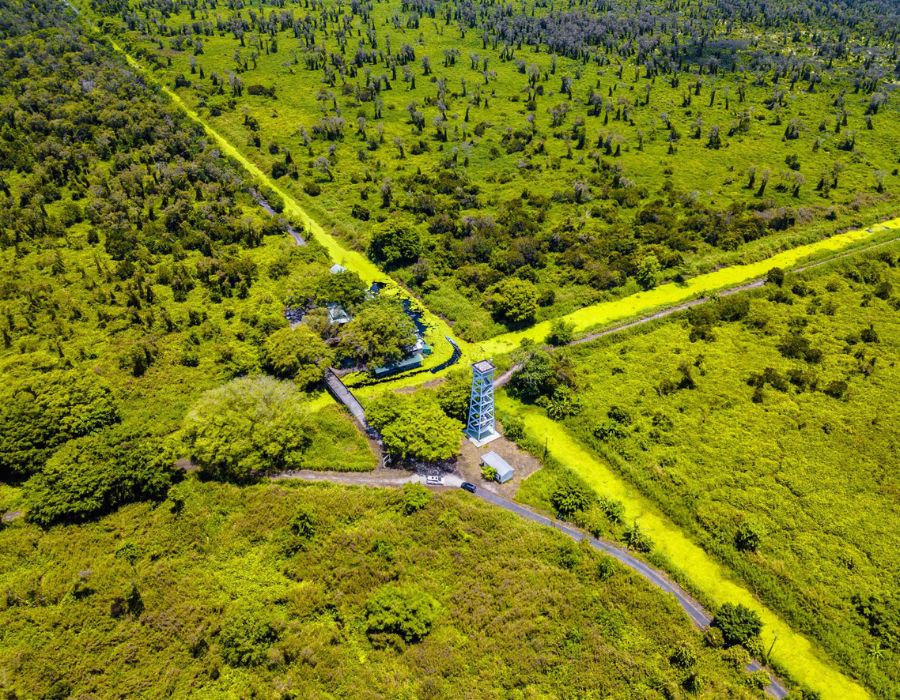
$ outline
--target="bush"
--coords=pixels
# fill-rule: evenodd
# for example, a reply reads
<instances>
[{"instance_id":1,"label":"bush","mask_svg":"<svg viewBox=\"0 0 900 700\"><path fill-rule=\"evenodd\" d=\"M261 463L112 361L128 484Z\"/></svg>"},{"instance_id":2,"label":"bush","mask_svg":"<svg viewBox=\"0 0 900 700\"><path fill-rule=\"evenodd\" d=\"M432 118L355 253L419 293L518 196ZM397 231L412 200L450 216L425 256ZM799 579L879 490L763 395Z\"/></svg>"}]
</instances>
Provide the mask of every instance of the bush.
<instances>
[{"instance_id":1,"label":"bush","mask_svg":"<svg viewBox=\"0 0 900 700\"><path fill-rule=\"evenodd\" d=\"M719 609L713 619L711 626L721 631L723 642L726 647L737 645L744 645L760 635L762 623L757 613L741 604L734 605L726 602Z\"/></svg>"},{"instance_id":2,"label":"bush","mask_svg":"<svg viewBox=\"0 0 900 700\"><path fill-rule=\"evenodd\" d=\"M289 525L291 533L295 536L304 539L311 539L315 534L315 522L311 513L304 509L297 512L292 518Z\"/></svg>"},{"instance_id":3,"label":"bush","mask_svg":"<svg viewBox=\"0 0 900 700\"><path fill-rule=\"evenodd\" d=\"M267 377L245 377L208 391L193 405L184 422L184 437L192 459L208 477L241 483L249 481L258 473L297 469L303 467L303 453L312 441L300 394L292 384Z\"/></svg>"},{"instance_id":4,"label":"bush","mask_svg":"<svg viewBox=\"0 0 900 700\"><path fill-rule=\"evenodd\" d=\"M670 656L670 662L675 666L682 669L688 669L694 666L697 661L696 655L690 647L681 644Z\"/></svg>"},{"instance_id":5,"label":"bush","mask_svg":"<svg viewBox=\"0 0 900 700\"><path fill-rule=\"evenodd\" d=\"M414 643L420 641L429 634L439 611L437 602L424 592L412 587L389 584L376 591L365 605L366 633L376 644L383 642L392 643L394 636L406 643Z\"/></svg>"},{"instance_id":6,"label":"bush","mask_svg":"<svg viewBox=\"0 0 900 700\"><path fill-rule=\"evenodd\" d=\"M552 395L547 402L546 409L549 417L555 420L561 420L567 417L577 415L582 410L583 406L581 399L569 386L561 385L556 387Z\"/></svg>"},{"instance_id":7,"label":"bush","mask_svg":"<svg viewBox=\"0 0 900 700\"><path fill-rule=\"evenodd\" d=\"M636 521L631 527L627 528L623 534L623 539L627 547L632 550L644 553L649 553L653 547L652 539L642 531Z\"/></svg>"},{"instance_id":8,"label":"bush","mask_svg":"<svg viewBox=\"0 0 900 700\"><path fill-rule=\"evenodd\" d=\"M546 342L551 345L558 346L562 346L571 342L574 338L574 326L560 319L557 319L552 322L550 331L546 338Z\"/></svg>"},{"instance_id":9,"label":"bush","mask_svg":"<svg viewBox=\"0 0 900 700\"><path fill-rule=\"evenodd\" d=\"M226 663L234 667L247 667L259 665L265 661L268 649L277 639L277 633L270 623L263 619L261 613L248 611L241 611L228 617L223 625L219 635L219 641L222 651L222 656Z\"/></svg>"},{"instance_id":10,"label":"bush","mask_svg":"<svg viewBox=\"0 0 900 700\"><path fill-rule=\"evenodd\" d=\"M108 386L92 373L54 371L38 375L6 392L0 399L0 481L21 478L37 471L50 456L56 448L70 439L87 435L100 428L119 422L119 411Z\"/></svg>"},{"instance_id":11,"label":"bush","mask_svg":"<svg viewBox=\"0 0 900 700\"><path fill-rule=\"evenodd\" d=\"M517 442L521 440L525 437L525 427L524 422L521 418L512 415L502 417L502 424L504 435L510 440Z\"/></svg>"},{"instance_id":12,"label":"bush","mask_svg":"<svg viewBox=\"0 0 900 700\"><path fill-rule=\"evenodd\" d=\"M617 572L617 566L612 557L606 556L602 556L600 560L598 561L596 569L596 576L599 581L604 582L610 579Z\"/></svg>"},{"instance_id":13,"label":"bush","mask_svg":"<svg viewBox=\"0 0 900 700\"><path fill-rule=\"evenodd\" d=\"M534 320L534 316L538 308L538 292L534 284L528 281L517 278L509 277L500 282L489 290L487 300L488 306L494 315L500 320L510 324L517 325L528 323Z\"/></svg>"},{"instance_id":14,"label":"bush","mask_svg":"<svg viewBox=\"0 0 900 700\"><path fill-rule=\"evenodd\" d=\"M620 501L604 497L600 497L598 503L605 516L613 523L620 524L624 521L624 506Z\"/></svg>"},{"instance_id":15,"label":"bush","mask_svg":"<svg viewBox=\"0 0 900 700\"><path fill-rule=\"evenodd\" d=\"M489 481L495 481L497 477L497 473L496 469L487 465L483 465L481 468L481 475L484 480Z\"/></svg>"},{"instance_id":16,"label":"bush","mask_svg":"<svg viewBox=\"0 0 900 700\"><path fill-rule=\"evenodd\" d=\"M532 403L542 396L550 396L560 383L550 357L546 352L538 351L530 354L523 363L522 367L511 379L508 385L508 392L514 397L526 403Z\"/></svg>"},{"instance_id":17,"label":"bush","mask_svg":"<svg viewBox=\"0 0 900 700\"><path fill-rule=\"evenodd\" d=\"M293 378L300 387L308 388L320 383L327 369L334 362L334 354L316 333L304 324L294 329L287 327L277 330L265 339L265 366L274 375L281 378Z\"/></svg>"},{"instance_id":18,"label":"bush","mask_svg":"<svg viewBox=\"0 0 900 700\"><path fill-rule=\"evenodd\" d=\"M61 522L79 522L111 512L125 503L143 500L164 500L171 484L175 482L180 474L174 467L174 456L161 439L123 435L118 428L68 442L49 459L41 472L32 477L25 485L25 497L28 519L44 527Z\"/></svg>"},{"instance_id":19,"label":"bush","mask_svg":"<svg viewBox=\"0 0 900 700\"><path fill-rule=\"evenodd\" d=\"M408 483L403 486L401 493L400 509L403 514L408 516L425 508L432 501L432 494L423 485L416 483Z\"/></svg>"},{"instance_id":20,"label":"bush","mask_svg":"<svg viewBox=\"0 0 900 700\"><path fill-rule=\"evenodd\" d=\"M745 523L740 526L735 535L734 544L738 550L743 551L755 552L759 548L761 535L751 524Z\"/></svg>"},{"instance_id":21,"label":"bush","mask_svg":"<svg viewBox=\"0 0 900 700\"><path fill-rule=\"evenodd\" d=\"M557 484L550 496L550 502L557 516L562 519L571 518L575 513L585 511L589 508L594 498L588 487L573 475L567 474L558 480Z\"/></svg>"},{"instance_id":22,"label":"bush","mask_svg":"<svg viewBox=\"0 0 900 700\"><path fill-rule=\"evenodd\" d=\"M410 264L417 261L422 251L422 245L418 232L413 228L393 224L376 229L372 236L368 251L369 257L378 262L384 263L386 267L392 268Z\"/></svg>"}]
</instances>

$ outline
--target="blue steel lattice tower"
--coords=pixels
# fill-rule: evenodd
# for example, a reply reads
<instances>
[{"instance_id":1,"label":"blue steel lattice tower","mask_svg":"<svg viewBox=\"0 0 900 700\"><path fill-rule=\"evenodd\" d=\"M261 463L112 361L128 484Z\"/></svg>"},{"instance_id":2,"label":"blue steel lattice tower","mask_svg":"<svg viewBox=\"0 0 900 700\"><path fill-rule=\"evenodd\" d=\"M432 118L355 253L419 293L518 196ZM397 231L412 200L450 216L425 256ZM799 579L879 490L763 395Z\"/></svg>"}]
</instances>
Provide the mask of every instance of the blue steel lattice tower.
<instances>
[{"instance_id":1,"label":"blue steel lattice tower","mask_svg":"<svg viewBox=\"0 0 900 700\"><path fill-rule=\"evenodd\" d=\"M483 360L473 364L473 377L470 397L469 412L466 433L474 442L482 444L498 436L495 428L493 378L495 367L489 360Z\"/></svg>"}]
</instances>

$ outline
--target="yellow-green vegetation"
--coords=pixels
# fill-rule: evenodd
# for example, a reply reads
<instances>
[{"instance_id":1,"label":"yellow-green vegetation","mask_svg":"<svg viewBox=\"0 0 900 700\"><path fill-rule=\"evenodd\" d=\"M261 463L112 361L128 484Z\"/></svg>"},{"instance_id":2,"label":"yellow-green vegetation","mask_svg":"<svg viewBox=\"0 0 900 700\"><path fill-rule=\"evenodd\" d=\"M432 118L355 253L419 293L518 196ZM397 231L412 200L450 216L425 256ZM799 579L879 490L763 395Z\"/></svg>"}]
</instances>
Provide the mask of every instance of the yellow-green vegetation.
<instances>
[{"instance_id":1,"label":"yellow-green vegetation","mask_svg":"<svg viewBox=\"0 0 900 700\"><path fill-rule=\"evenodd\" d=\"M176 486L161 505L131 504L98 522L43 530L19 520L0 532L0 691L20 697L113 696L246 697L295 696L452 697L462 690L478 698L565 696L619 698L665 694L674 697L690 686L703 698L763 698L756 680L741 669L745 653L707 648L675 602L605 556L457 491L434 497L420 486L403 491L316 485L265 484L242 488L191 479Z\"/></svg>"},{"instance_id":2,"label":"yellow-green vegetation","mask_svg":"<svg viewBox=\"0 0 900 700\"><path fill-rule=\"evenodd\" d=\"M687 279L681 284L667 283L648 291L638 292L621 299L591 305L562 316L560 320L571 325L574 332L581 334L595 328L645 315L657 309L671 306L730 287L736 286L764 276L771 268L789 269L818 256L831 254L861 244L874 244L895 239L900 233L900 218L874 225L866 229L856 229L808 244L798 246L753 263L733 265ZM524 330L506 333L476 344L474 352L481 356L492 356L510 352L518 348L522 341L544 342L552 329L553 321L544 321Z\"/></svg>"},{"instance_id":3,"label":"yellow-green vegetation","mask_svg":"<svg viewBox=\"0 0 900 700\"><path fill-rule=\"evenodd\" d=\"M595 493L621 505L621 515L613 515L614 519L637 524L650 539L651 551L663 555L667 564L712 604L740 603L756 611L764 622L761 638L763 650L767 650L776 640L769 659L799 682L817 691L825 698L864 698L869 696L862 688L833 668L830 661L804 636L796 632L777 615L760 603L748 589L732 579L727 569L694 542L654 504L612 469L609 464L594 455L560 424L550 419L539 409L526 406L503 395L497 405L521 418L526 435L534 444L546 449L546 454L580 477ZM527 480L518 498L546 509L552 508L550 497L558 479L566 477L545 469Z\"/></svg>"},{"instance_id":4,"label":"yellow-green vegetation","mask_svg":"<svg viewBox=\"0 0 900 700\"><path fill-rule=\"evenodd\" d=\"M483 339L499 332L728 264L760 260L775 251L897 212L897 102L891 95L897 9L884 0L867 0L835 13L814 2L775 2L766 14L739 3L709 11L694 2L677 8L658 1L638 9L628 1L597 8L580 0L551 5L528 2L512 11L487 2L471 6L451 0L426 6L395 1L345 7L329 2L311 7L298 1L223 7L187 2L108 2L78 3L198 119L223 136L224 149L276 183L290 213L308 225L334 256L373 279L388 271L469 339Z\"/></svg>"},{"instance_id":5,"label":"yellow-green vegetation","mask_svg":"<svg viewBox=\"0 0 900 700\"><path fill-rule=\"evenodd\" d=\"M564 420L565 430L534 408L524 418L536 441L547 431L551 454L590 483L599 494L620 498L670 562L716 603L739 594L745 602L753 591L773 612L765 613L767 639L779 638L772 656L797 678L836 697L847 697L852 690L810 657L808 645L796 639L774 613L829 652L835 662L883 698L895 695L900 612L896 574L900 561L897 498L898 353L900 349L897 246L858 260L846 260L804 275L790 276L755 293L723 299L648 330L563 351L559 362L569 367L584 409ZM726 570L743 582L743 590L725 580Z\"/></svg>"}]
</instances>

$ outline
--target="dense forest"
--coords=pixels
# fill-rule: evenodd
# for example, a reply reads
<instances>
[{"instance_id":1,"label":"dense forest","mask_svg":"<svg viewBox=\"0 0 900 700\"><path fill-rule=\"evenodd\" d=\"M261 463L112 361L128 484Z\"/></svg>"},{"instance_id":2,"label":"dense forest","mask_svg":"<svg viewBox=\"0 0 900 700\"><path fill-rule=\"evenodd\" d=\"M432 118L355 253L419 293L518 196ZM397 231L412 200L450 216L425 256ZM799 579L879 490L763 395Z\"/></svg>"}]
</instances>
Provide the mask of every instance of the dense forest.
<instances>
[{"instance_id":1,"label":"dense forest","mask_svg":"<svg viewBox=\"0 0 900 700\"><path fill-rule=\"evenodd\" d=\"M898 508L898 386L900 258L895 246L857 261L836 263L824 270L796 276L773 272L765 291L728 297L692 310L680 321L667 321L654 328L560 352L551 358L535 352L509 386L513 395L539 404L662 508L667 515L748 582L752 590L799 628L818 639L835 658L882 697L892 697L896 689L900 631ZM625 523L612 528L604 493L584 504L583 522L597 522L623 538ZM527 481L522 498L546 504L556 488L552 471Z\"/></svg>"},{"instance_id":2,"label":"dense forest","mask_svg":"<svg viewBox=\"0 0 900 700\"><path fill-rule=\"evenodd\" d=\"M268 214L255 203L243 175L210 147L203 134L123 64L103 42L89 38L57 4L4 5L0 73L0 315L2 319L0 430L0 482L25 483L30 517L44 523L85 519L134 499L161 498L182 473L173 465L185 455L212 474L241 479L251 467L234 440L243 433L253 446L277 438L284 448L256 471L302 467L365 469L374 467L374 456L351 422L335 407L311 401L325 369L339 354L361 362L411 341L411 324L396 301L364 301L365 288L355 275L330 275L327 254L312 241L298 247L285 232L288 223ZM243 376L244 395L282 413L265 436L233 407L208 414L217 397L202 394ZM324 299L364 308L338 339L317 305ZM292 331L283 312L290 303L310 310L300 327ZM195 423L198 415L219 421L204 433ZM377 342L385 329L396 345ZM279 379L252 378L264 371ZM259 408L244 402L246 416ZM227 456L215 442L230 444ZM190 425L182 422L192 405ZM187 443L178 440L184 426Z\"/></svg>"},{"instance_id":3,"label":"dense forest","mask_svg":"<svg viewBox=\"0 0 900 700\"><path fill-rule=\"evenodd\" d=\"M91 6L158 75L348 244L364 251L454 324L459 335L473 340L711 268L720 263L757 258L781 246L872 221L896 209L900 175L900 103L891 95L900 70L897 4L877 0L851 3L776 2L520 3L446 1L355 3L304 2L240 3L95 0Z\"/></svg>"}]
</instances>

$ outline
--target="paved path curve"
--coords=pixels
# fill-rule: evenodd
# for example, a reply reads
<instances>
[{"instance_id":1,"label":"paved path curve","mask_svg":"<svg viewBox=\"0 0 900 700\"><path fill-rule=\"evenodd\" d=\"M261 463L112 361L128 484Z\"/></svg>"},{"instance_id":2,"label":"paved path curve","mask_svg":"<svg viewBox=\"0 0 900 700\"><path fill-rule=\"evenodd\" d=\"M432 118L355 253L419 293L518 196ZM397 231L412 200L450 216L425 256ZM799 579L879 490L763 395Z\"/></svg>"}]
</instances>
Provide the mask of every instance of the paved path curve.
<instances>
[{"instance_id":1,"label":"paved path curve","mask_svg":"<svg viewBox=\"0 0 900 700\"><path fill-rule=\"evenodd\" d=\"M712 617L698 601L663 573L618 545L606 540L595 538L567 523L550 518L527 507L498 495L484 488L479 488L474 495L486 502L534 522L555 529L577 542L586 541L595 549L615 558L618 562L637 573L658 589L675 597L678 604L687 614L695 626L702 630L710 626ZM382 468L371 472L330 472L305 470L284 472L270 477L275 480L298 479L308 481L324 481L346 485L385 487L397 487L409 483L426 483L425 477L399 470ZM770 682L766 689L769 695L780 700L788 696L788 690L776 676L755 659L746 668L750 672L764 670L769 674ZM443 477L443 487L437 487L438 490L459 486L463 481L457 476L450 474Z\"/></svg>"}]
</instances>

